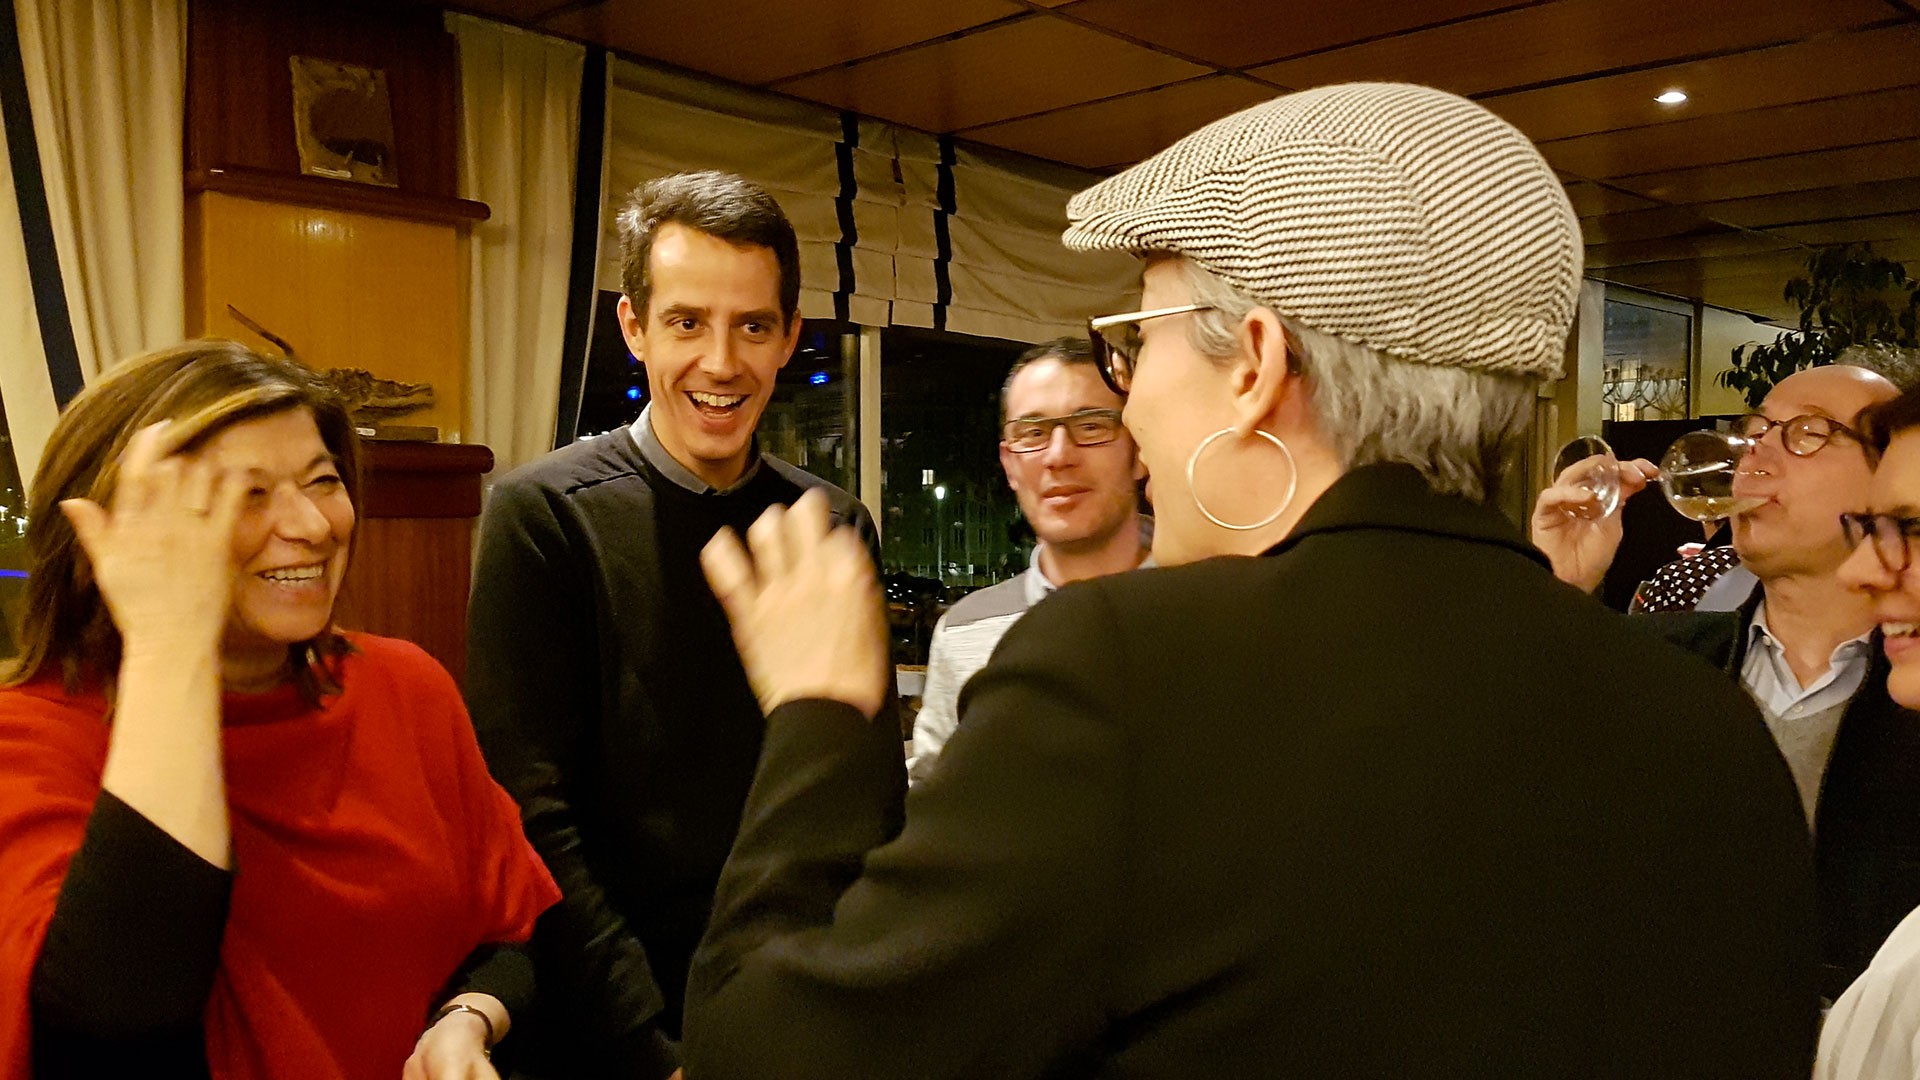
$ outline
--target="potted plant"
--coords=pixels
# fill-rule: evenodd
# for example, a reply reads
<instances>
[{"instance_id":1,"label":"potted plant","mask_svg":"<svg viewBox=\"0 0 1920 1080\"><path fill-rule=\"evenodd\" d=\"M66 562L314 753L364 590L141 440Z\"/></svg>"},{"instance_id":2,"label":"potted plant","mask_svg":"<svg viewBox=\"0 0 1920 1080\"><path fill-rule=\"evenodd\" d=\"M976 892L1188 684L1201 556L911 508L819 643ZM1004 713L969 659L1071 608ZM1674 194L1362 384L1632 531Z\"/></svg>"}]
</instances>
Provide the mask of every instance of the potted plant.
<instances>
[{"instance_id":1,"label":"potted plant","mask_svg":"<svg viewBox=\"0 0 1920 1080\"><path fill-rule=\"evenodd\" d=\"M1910 349L1920 345L1920 282L1910 278L1901 262L1875 255L1868 244L1820 248L1807 259L1807 275L1789 280L1782 295L1800 309L1798 329L1782 331L1771 343L1748 342L1732 350L1732 367L1716 376L1721 385L1741 391L1749 407L1757 409L1773 385L1799 370L1833 362L1849 347Z\"/></svg>"}]
</instances>

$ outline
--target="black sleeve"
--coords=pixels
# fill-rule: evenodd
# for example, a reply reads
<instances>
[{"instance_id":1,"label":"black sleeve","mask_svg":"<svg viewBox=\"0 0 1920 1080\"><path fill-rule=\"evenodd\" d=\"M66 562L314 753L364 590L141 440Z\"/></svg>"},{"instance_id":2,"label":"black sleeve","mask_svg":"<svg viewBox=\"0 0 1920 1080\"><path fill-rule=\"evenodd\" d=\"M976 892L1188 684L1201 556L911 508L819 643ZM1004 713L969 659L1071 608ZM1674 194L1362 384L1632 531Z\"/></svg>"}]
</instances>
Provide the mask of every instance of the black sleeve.
<instances>
[{"instance_id":1,"label":"black sleeve","mask_svg":"<svg viewBox=\"0 0 1920 1080\"><path fill-rule=\"evenodd\" d=\"M510 1018L520 1014L534 1000L535 972L529 946L509 943L480 945L466 958L434 1005L435 1012L446 1002L462 994L473 993L489 995L500 1002Z\"/></svg>"},{"instance_id":2,"label":"black sleeve","mask_svg":"<svg viewBox=\"0 0 1920 1080\"><path fill-rule=\"evenodd\" d=\"M544 994L576 1011L571 1021L598 1034L620 1057L617 1071L646 1080L666 1077L676 1066L672 1049L656 1026L665 1003L643 946L611 904L584 857L570 779L578 770L589 720L598 710L601 647L596 638L591 579L583 561L589 557L555 506L558 495L525 479L508 478L495 486L480 526L469 615L466 699L480 744L494 778L519 802L526 834L562 891L563 899L538 919L533 943Z\"/></svg>"},{"instance_id":3,"label":"black sleeve","mask_svg":"<svg viewBox=\"0 0 1920 1080\"><path fill-rule=\"evenodd\" d=\"M775 709L736 845L722 874L713 917L691 971L684 1047L688 1074L700 1079L1033 1077L1045 1075L1097 1042L1104 1024L1103 977L1123 855L1126 753L1113 723L1116 662L1101 617L1076 623L1070 613L1093 614L1089 605L1061 605L1062 597L1038 607L1013 629L962 698L963 724L943 755L941 770L909 796L904 830L891 842L889 795L871 780L897 742L869 737L875 727L844 703L803 700Z\"/></svg>"},{"instance_id":4,"label":"black sleeve","mask_svg":"<svg viewBox=\"0 0 1920 1080\"><path fill-rule=\"evenodd\" d=\"M101 792L65 879L29 984L36 1077L113 1075L136 1066L140 1075L170 1077L207 1075L202 1018L218 968L233 875L208 863L109 792Z\"/></svg>"}]
</instances>

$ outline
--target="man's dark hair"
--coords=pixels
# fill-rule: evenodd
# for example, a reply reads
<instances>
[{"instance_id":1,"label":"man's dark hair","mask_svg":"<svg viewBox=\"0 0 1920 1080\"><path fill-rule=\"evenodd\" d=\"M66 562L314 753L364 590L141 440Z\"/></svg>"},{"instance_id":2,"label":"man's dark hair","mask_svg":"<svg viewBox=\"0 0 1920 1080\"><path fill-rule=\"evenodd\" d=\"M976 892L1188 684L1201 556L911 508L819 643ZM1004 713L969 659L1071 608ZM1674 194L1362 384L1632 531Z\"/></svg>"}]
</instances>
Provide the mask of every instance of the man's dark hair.
<instances>
[{"instance_id":1,"label":"man's dark hair","mask_svg":"<svg viewBox=\"0 0 1920 1080\"><path fill-rule=\"evenodd\" d=\"M1858 420L1864 443L1875 458L1884 453L1893 437L1905 431L1920 428L1920 385L1906 390L1897 397L1866 409Z\"/></svg>"},{"instance_id":2,"label":"man's dark hair","mask_svg":"<svg viewBox=\"0 0 1920 1080\"><path fill-rule=\"evenodd\" d=\"M662 225L679 224L736 245L766 247L774 253L779 271L779 299L784 322L790 327L797 314L800 285L798 245L794 229L777 202L760 187L734 174L718 171L674 174L643 183L630 194L617 215L622 253L622 287L637 314L645 321L652 287L650 261L652 244Z\"/></svg>"},{"instance_id":3,"label":"man's dark hair","mask_svg":"<svg viewBox=\"0 0 1920 1080\"><path fill-rule=\"evenodd\" d=\"M1008 402L1011 388L1017 375L1028 366L1042 360L1054 360L1066 365L1095 365L1095 360L1090 341L1087 337L1061 337L1034 346L1020 355L1010 369L1003 384L1000 399L1000 420L1003 426L1008 419Z\"/></svg>"}]
</instances>

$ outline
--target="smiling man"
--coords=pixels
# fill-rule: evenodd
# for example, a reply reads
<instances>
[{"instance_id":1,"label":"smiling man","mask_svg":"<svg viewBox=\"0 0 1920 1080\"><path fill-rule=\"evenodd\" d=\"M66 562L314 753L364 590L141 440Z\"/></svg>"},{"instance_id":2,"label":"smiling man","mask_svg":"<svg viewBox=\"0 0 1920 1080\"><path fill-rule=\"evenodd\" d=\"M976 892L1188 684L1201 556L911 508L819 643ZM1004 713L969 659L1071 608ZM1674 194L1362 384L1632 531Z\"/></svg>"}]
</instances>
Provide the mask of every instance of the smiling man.
<instances>
[{"instance_id":1,"label":"smiling man","mask_svg":"<svg viewBox=\"0 0 1920 1080\"><path fill-rule=\"evenodd\" d=\"M620 213L624 294L617 309L625 341L646 368L651 401L630 428L570 446L507 476L495 486L482 523L470 615L467 696L490 768L521 805L527 832L565 894L534 934L541 1008L527 1023L524 1066L541 1076L661 1078L674 1072L687 965L706 923L718 875L736 833L765 728L723 615L698 566L698 552L722 526L744 531L766 509L817 488L874 549L876 536L867 510L846 493L757 449L754 431L800 335L798 248L793 228L768 194L734 175L712 172L669 176L637 188ZM875 790L905 791L896 727L873 724Z\"/></svg>"},{"instance_id":2,"label":"smiling man","mask_svg":"<svg viewBox=\"0 0 1920 1080\"><path fill-rule=\"evenodd\" d=\"M1061 338L1031 348L1016 361L1003 385L1000 460L1023 515L1038 538L1029 569L1018 577L966 596L942 617L932 636L922 708L915 719L912 777L916 783L927 775L958 722L957 697L969 678L985 664L999 640L1026 611L1061 585L1140 567L1148 554L1136 494L1145 469L1119 417L1124 401L1102 381L1087 338Z\"/></svg>"}]
</instances>

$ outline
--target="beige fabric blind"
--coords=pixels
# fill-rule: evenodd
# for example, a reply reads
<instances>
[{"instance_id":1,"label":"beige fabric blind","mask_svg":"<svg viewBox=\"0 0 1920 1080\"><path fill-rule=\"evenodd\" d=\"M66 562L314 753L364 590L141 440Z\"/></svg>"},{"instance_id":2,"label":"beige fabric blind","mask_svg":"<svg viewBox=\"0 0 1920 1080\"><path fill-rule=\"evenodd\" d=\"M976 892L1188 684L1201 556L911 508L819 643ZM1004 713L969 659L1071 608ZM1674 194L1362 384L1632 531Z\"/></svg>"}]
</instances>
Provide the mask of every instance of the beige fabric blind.
<instances>
[{"instance_id":1,"label":"beige fabric blind","mask_svg":"<svg viewBox=\"0 0 1920 1080\"><path fill-rule=\"evenodd\" d=\"M952 297L945 314L945 328L955 332L1030 342L1083 333L1087 317L1127 310L1139 288L1139 263L1121 253L1080 253L1067 250L1059 240L1066 226L1065 205L1070 196L1099 179L1095 175L1011 155L962 146L955 148L953 170L954 206L946 224L951 252L948 268Z\"/></svg>"},{"instance_id":2,"label":"beige fabric blind","mask_svg":"<svg viewBox=\"0 0 1920 1080\"><path fill-rule=\"evenodd\" d=\"M597 283L602 290L621 291L617 213L630 192L643 181L682 171L718 169L734 172L762 186L779 202L793 224L800 243L802 315L812 318L832 318L840 274L835 246L843 237L836 204L841 185L836 149L841 137L841 121L837 113L749 90L719 85L617 59L609 61L607 184L602 216L603 239Z\"/></svg>"}]
</instances>

